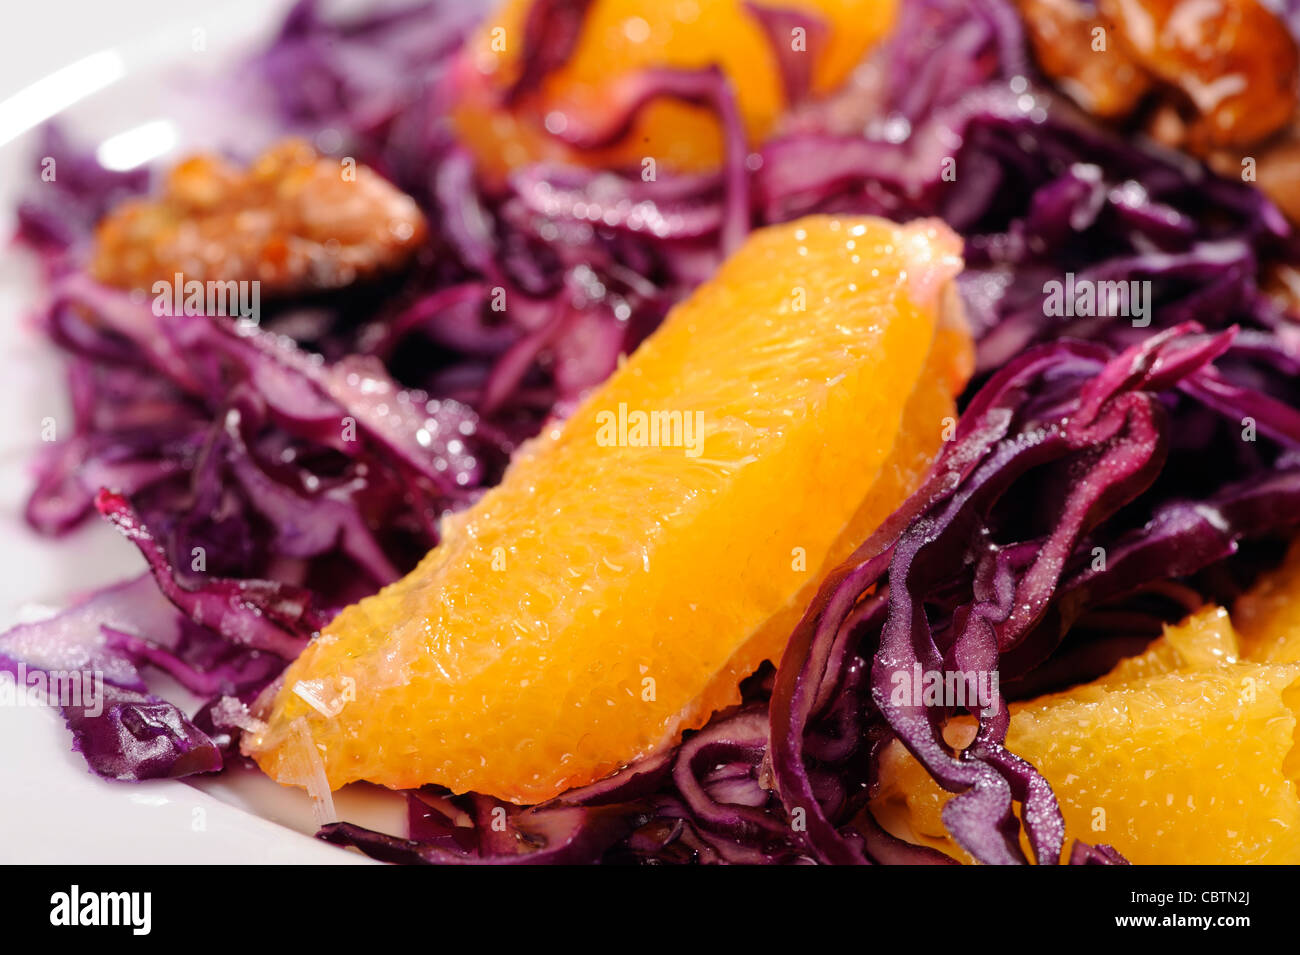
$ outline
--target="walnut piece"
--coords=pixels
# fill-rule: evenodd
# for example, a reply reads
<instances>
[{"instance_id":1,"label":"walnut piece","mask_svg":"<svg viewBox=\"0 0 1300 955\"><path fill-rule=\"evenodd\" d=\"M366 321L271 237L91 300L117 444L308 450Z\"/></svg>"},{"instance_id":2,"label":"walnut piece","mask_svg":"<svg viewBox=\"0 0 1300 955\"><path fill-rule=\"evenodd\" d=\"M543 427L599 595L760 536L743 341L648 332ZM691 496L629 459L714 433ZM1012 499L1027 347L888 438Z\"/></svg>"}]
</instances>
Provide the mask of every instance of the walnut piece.
<instances>
[{"instance_id":1,"label":"walnut piece","mask_svg":"<svg viewBox=\"0 0 1300 955\"><path fill-rule=\"evenodd\" d=\"M1181 92L1196 116L1187 129L1189 151L1203 153L1211 148L1252 144L1280 130L1292 119L1297 107L1298 56L1295 42L1279 17L1257 0L1098 0L1098 12L1115 26L1119 38L1138 63L1155 79Z\"/></svg>"},{"instance_id":2,"label":"walnut piece","mask_svg":"<svg viewBox=\"0 0 1300 955\"><path fill-rule=\"evenodd\" d=\"M289 139L270 148L243 170L217 156L201 155L186 159L169 172L160 197L129 200L111 212L97 228L90 269L96 279L118 287L149 289L156 280L172 281L177 272L187 280L260 280L264 295L281 295L339 287L405 265L427 235L427 224L415 202L367 167L318 155L307 143Z\"/></svg>"},{"instance_id":3,"label":"walnut piece","mask_svg":"<svg viewBox=\"0 0 1300 955\"><path fill-rule=\"evenodd\" d=\"M1102 25L1094 12L1075 0L1019 0L1019 6L1027 26L1028 35L1035 57L1044 73L1056 80L1061 89L1087 111L1099 117L1112 118L1128 116L1152 86L1150 77L1121 44L1105 42L1105 49L1097 49L1097 39L1092 32Z\"/></svg>"},{"instance_id":4,"label":"walnut piece","mask_svg":"<svg viewBox=\"0 0 1300 955\"><path fill-rule=\"evenodd\" d=\"M1095 7L1076 0L1017 0L1041 69L1084 109L1102 118L1122 118L1134 112L1149 91L1161 93L1153 134L1201 156L1217 148L1243 146L1259 142L1287 126L1296 114L1300 57L1294 40L1279 17L1258 0L1097 0Z\"/></svg>"}]
</instances>

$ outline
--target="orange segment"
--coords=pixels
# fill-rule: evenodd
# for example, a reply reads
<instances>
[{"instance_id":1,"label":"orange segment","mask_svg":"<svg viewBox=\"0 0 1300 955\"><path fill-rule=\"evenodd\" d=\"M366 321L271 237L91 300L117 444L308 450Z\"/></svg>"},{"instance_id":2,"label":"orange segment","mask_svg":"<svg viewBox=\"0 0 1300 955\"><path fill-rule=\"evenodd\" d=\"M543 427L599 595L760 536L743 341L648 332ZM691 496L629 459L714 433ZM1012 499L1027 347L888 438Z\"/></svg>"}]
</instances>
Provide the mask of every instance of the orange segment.
<instances>
[{"instance_id":1,"label":"orange segment","mask_svg":"<svg viewBox=\"0 0 1300 955\"><path fill-rule=\"evenodd\" d=\"M778 59L760 21L742 0L593 0L572 58L513 110L500 106L500 95L518 75L530 0L507 0L470 41L457 67L454 120L460 138L474 150L484 168L496 174L531 160L547 159L603 167L640 166L645 156L666 168L690 173L715 169L723 156L722 132L712 111L668 99L648 104L622 143L606 149L577 152L551 134L572 118L590 128L617 106L626 82L644 69L658 67L689 69L718 65L731 82L752 145L768 136L786 105ZM822 95L839 87L866 52L892 25L896 0L885 0L865 5L858 0L761 0L759 5L817 15L828 28L820 46L805 38L802 55L811 57L812 92Z\"/></svg>"},{"instance_id":2,"label":"orange segment","mask_svg":"<svg viewBox=\"0 0 1300 955\"><path fill-rule=\"evenodd\" d=\"M1123 660L1095 683L1115 684L1138 681L1150 677L1188 669L1201 669L1238 661L1241 655L1238 636L1226 610L1215 605L1207 605L1194 613L1177 626L1166 626L1161 637L1153 642L1142 654Z\"/></svg>"},{"instance_id":3,"label":"orange segment","mask_svg":"<svg viewBox=\"0 0 1300 955\"><path fill-rule=\"evenodd\" d=\"M1094 683L1012 706L1008 747L1034 764L1052 785L1060 802L1069 839L1112 844L1132 862L1146 864L1300 863L1300 752L1295 747L1300 698L1300 664L1236 663L1237 639L1224 610L1208 607L1168 631L1145 652ZM939 813L949 797L896 742L886 755L883 770L884 787L872 810L890 829L968 861L968 857L947 836ZM973 739L974 721L963 717L944 729L949 743L960 749Z\"/></svg>"},{"instance_id":4,"label":"orange segment","mask_svg":"<svg viewBox=\"0 0 1300 955\"><path fill-rule=\"evenodd\" d=\"M881 220L815 217L758 232L567 419L522 448L498 487L445 524L444 540L409 576L343 612L292 666L268 714L268 728L245 744L269 775L293 783L291 726L304 719L332 788L362 778L399 788L431 783L530 804L594 780L669 743L739 698L737 681L781 651L821 572L860 541L917 483L954 411L951 393L972 360L965 333L942 325L955 301L950 282L960 265L958 238L935 221L902 227ZM654 447L646 414L677 413L682 430L665 429ZM335 717L309 706L306 696L345 701Z\"/></svg>"}]
</instances>

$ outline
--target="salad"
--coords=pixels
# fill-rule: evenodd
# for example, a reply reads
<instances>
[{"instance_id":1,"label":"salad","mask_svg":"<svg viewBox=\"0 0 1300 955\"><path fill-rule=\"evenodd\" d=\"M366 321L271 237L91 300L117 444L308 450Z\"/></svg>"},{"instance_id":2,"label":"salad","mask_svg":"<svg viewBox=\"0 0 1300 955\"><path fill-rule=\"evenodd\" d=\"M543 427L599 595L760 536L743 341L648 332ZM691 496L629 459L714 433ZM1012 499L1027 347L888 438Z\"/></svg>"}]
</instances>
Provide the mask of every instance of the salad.
<instances>
[{"instance_id":1,"label":"salad","mask_svg":"<svg viewBox=\"0 0 1300 955\"><path fill-rule=\"evenodd\" d=\"M47 536L106 519L138 548L149 570L0 636L0 670L47 689L90 772L126 784L250 768L310 794L323 840L395 863L1088 864L1300 861L1300 544L1300 177L1300 9L1262 0L505 0L426 0L344 17L299 0L269 44L247 55L219 90L277 135L156 167L108 170L70 129L48 126L40 155L58 157L58 180L34 185L18 210L17 243L38 260L46 283L37 328L65 357L73 420L38 456L25 520ZM344 785L388 787L406 800L406 830L378 832L338 816L331 794Z\"/></svg>"}]
</instances>

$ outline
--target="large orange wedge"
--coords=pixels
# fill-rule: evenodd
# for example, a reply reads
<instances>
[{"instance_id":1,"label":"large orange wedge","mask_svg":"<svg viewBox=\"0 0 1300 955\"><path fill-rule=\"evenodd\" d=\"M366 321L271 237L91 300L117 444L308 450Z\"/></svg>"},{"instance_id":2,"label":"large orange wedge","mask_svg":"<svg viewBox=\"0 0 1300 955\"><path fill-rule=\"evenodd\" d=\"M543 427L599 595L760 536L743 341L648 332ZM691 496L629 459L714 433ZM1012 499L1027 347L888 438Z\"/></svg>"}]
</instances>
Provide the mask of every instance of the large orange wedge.
<instances>
[{"instance_id":1,"label":"large orange wedge","mask_svg":"<svg viewBox=\"0 0 1300 955\"><path fill-rule=\"evenodd\" d=\"M331 788L362 778L397 788L431 783L530 804L594 780L675 740L739 698L737 682L780 652L821 575L875 528L918 482L940 444L972 359L950 281L960 267L959 240L941 223L815 217L758 232L567 419L522 448L498 487L444 525L444 541L406 578L341 613L290 668L259 732L245 746L272 777L300 784L312 740Z\"/></svg>"},{"instance_id":2,"label":"large orange wedge","mask_svg":"<svg viewBox=\"0 0 1300 955\"><path fill-rule=\"evenodd\" d=\"M1300 863L1300 750L1296 750L1297 715L1300 711L1300 664L1241 662L1237 636L1225 610L1209 606L1170 629L1143 654L1125 661L1096 682L1013 706L1007 746L1033 763L1052 785L1060 803L1069 839L1114 845L1134 864ZM896 742L886 753L882 767L883 789L872 809L882 823L905 837L969 861L965 853L948 838L940 814L949 797ZM945 738L960 749L974 736L974 722L964 717L945 726Z\"/></svg>"},{"instance_id":3,"label":"large orange wedge","mask_svg":"<svg viewBox=\"0 0 1300 955\"><path fill-rule=\"evenodd\" d=\"M664 99L648 104L621 142L598 150L572 150L559 135L579 124L589 128L620 105L639 72L649 68L698 69L717 65L731 85L751 146L768 136L787 104L775 42L789 48L782 55L806 59L810 92L821 95L839 88L865 54L891 27L898 0L593 0L586 14L570 60L509 108L501 103L502 93L518 79L526 22L534 0L506 0L467 43L455 72L456 102L453 115L459 138L471 146L484 169L499 172L531 160L548 159L599 167L640 166L644 157L653 157L664 169L704 172L717 167L723 155L723 136L716 116L705 107ZM812 35L795 36L792 27L770 38L757 11L764 7L813 15L820 28Z\"/></svg>"}]
</instances>

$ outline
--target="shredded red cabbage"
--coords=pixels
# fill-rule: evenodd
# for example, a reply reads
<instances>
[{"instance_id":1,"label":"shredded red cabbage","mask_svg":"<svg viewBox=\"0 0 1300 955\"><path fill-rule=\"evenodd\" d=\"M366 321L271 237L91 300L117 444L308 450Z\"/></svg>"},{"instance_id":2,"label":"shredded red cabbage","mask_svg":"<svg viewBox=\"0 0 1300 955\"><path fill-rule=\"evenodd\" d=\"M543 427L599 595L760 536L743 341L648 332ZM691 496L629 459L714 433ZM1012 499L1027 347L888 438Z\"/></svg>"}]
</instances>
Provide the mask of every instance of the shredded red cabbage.
<instances>
[{"instance_id":1,"label":"shredded red cabbage","mask_svg":"<svg viewBox=\"0 0 1300 955\"><path fill-rule=\"evenodd\" d=\"M515 446L606 376L752 227L818 211L943 217L965 236L967 270L958 280L978 343L979 370L957 428L925 485L826 582L779 665L747 680L744 701L672 750L543 806L517 807L473 794L409 793L409 831L400 837L335 823L320 836L388 861L432 863L602 862L949 862L947 856L894 839L867 812L883 747L897 739L952 793L944 818L952 837L981 862L1021 862L1022 822L1036 862L1058 862L1066 850L1056 797L1033 767L1005 749L1006 707L984 719L970 748L954 754L938 733L951 711L891 706L882 688L898 667L998 669L1008 699L1089 679L1196 599L1221 597L1300 510L1300 341L1290 312L1262 291L1269 267L1300 260L1295 232L1263 195L1192 161L1102 129L1050 92L1030 65L1016 12L1003 0L908 0L891 37L841 94L810 101L805 58L790 59L779 39L800 24L816 46L825 25L791 12L761 8L794 109L776 137L750 153L728 82L718 70L644 72L598 126L572 122L563 135L577 149L613 142L647 102L664 95L713 108L725 130L726 162L711 176L525 165L501 185L482 182L446 120L454 61L476 17L471 5L449 0L338 22L303 0L245 72L287 132L340 134L339 152L371 165L417 199L432 226L428 246L407 272L340 293L276 302L258 328L213 316L165 316L80 274L92 225L116 200L147 188L148 173L111 174L50 133L61 176L20 208L20 238L43 257L53 282L43 329L68 356L75 433L43 454L26 516L39 532L62 534L98 509L142 549L153 575L104 591L53 619L0 636L0 666L105 673L110 703L100 715L62 708L91 769L119 780L214 771L236 756L237 716L336 609L406 572L437 540L437 520L495 482ZM518 92L564 63L586 13L582 0L545 0L527 20ZM1075 279L1151 283L1146 316L1051 317L1047 284ZM207 701L193 717L150 693L143 678L154 667ZM1113 849L1074 844L1068 862L1122 864ZM1239 440L1245 418L1258 427L1259 441ZM1124 619L1125 641L1101 623ZM503 808L508 830L487 824Z\"/></svg>"}]
</instances>

